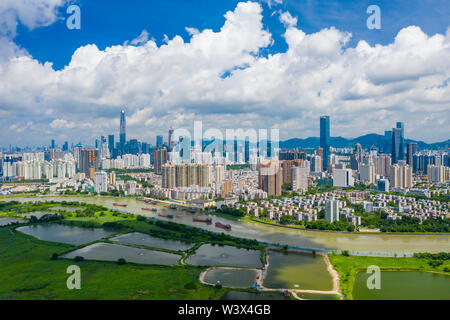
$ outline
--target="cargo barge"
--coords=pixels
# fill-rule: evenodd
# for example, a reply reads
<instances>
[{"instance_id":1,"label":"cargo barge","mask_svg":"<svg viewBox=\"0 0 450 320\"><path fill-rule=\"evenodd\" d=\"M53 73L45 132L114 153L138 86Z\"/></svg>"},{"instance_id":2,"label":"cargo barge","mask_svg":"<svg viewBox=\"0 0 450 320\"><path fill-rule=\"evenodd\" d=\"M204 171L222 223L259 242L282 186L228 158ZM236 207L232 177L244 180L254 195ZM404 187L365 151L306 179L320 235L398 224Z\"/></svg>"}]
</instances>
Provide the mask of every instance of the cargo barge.
<instances>
[{"instance_id":1,"label":"cargo barge","mask_svg":"<svg viewBox=\"0 0 450 320\"><path fill-rule=\"evenodd\" d=\"M204 218L206 219L198 218L193 218L193 221L196 222L201 222L205 223L210 224L212 223L212 219L210 218Z\"/></svg>"},{"instance_id":2,"label":"cargo barge","mask_svg":"<svg viewBox=\"0 0 450 320\"><path fill-rule=\"evenodd\" d=\"M218 222L216 222L215 225L216 227L221 228L227 230L231 230L231 225L229 224L225 224Z\"/></svg>"},{"instance_id":3,"label":"cargo barge","mask_svg":"<svg viewBox=\"0 0 450 320\"><path fill-rule=\"evenodd\" d=\"M127 207L127 204L125 204L113 203L113 206L122 207Z\"/></svg>"}]
</instances>

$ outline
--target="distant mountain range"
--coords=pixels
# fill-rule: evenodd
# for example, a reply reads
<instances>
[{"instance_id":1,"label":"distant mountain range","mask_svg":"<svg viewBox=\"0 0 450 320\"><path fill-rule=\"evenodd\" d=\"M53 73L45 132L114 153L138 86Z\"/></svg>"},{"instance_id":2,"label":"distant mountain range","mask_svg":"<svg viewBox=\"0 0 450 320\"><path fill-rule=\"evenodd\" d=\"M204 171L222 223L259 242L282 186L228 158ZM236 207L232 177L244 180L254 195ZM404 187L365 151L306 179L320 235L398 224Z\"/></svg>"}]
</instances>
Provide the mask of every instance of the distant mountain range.
<instances>
[{"instance_id":1,"label":"distant mountain range","mask_svg":"<svg viewBox=\"0 0 450 320\"><path fill-rule=\"evenodd\" d=\"M356 143L360 143L363 149L367 149L373 146L377 147L378 149L384 145L384 135L374 134L368 134L352 139L348 139L341 137L330 137L330 146L337 148L349 148L353 147ZM318 148L320 144L320 139L317 137L308 137L310 138L303 139L295 138L284 141L280 141L279 146L282 149L307 148ZM405 139L405 145L409 142L416 142L418 146L418 150L429 149L433 150L450 148L450 138L445 141L433 143L429 144L422 141L417 141L409 139Z\"/></svg>"}]
</instances>

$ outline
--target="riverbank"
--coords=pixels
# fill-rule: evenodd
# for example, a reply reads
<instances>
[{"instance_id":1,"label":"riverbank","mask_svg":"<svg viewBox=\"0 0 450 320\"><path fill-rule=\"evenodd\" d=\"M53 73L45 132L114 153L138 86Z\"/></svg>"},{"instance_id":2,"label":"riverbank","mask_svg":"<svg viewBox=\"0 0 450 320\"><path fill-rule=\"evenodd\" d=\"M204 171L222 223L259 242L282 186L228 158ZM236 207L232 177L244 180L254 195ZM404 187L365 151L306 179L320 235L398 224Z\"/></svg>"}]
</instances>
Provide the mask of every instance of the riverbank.
<instances>
[{"instance_id":1,"label":"riverbank","mask_svg":"<svg viewBox=\"0 0 450 320\"><path fill-rule=\"evenodd\" d=\"M370 235L376 234L397 235L450 235L450 233L436 233L414 232L409 233L401 232L382 232L377 229L379 231L372 231L356 232L344 231L324 230L312 229L308 229L303 226L296 226L284 225L274 222L268 222L257 219L251 217L247 217L247 219L240 219L243 221L251 222L255 223L259 223L276 227L289 229L300 230L308 232L321 232L326 233L347 234Z\"/></svg>"}]
</instances>

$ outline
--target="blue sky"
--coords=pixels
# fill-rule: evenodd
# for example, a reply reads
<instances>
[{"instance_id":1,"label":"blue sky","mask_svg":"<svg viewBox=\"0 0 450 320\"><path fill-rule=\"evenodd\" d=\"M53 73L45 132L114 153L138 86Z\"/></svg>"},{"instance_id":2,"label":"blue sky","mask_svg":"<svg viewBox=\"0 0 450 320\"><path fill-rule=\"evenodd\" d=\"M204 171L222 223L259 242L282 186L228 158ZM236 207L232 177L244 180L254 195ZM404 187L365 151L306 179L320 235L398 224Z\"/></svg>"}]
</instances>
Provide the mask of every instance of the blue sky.
<instances>
[{"instance_id":1,"label":"blue sky","mask_svg":"<svg viewBox=\"0 0 450 320\"><path fill-rule=\"evenodd\" d=\"M68 30L63 19L50 26L30 30L19 23L18 33L15 42L30 52L32 56L42 62L54 62L54 69L60 69L69 63L74 51L81 46L94 43L101 49L114 45L119 45L138 36L146 28L150 38L154 38L159 46L163 44L164 34L171 38L178 34L188 41L189 37L185 27L189 26L201 30L207 28L218 31L225 21L224 13L235 8L239 0L172 0L168 1L154 0L80 0L71 2L80 6L82 15L82 30ZM294 16L298 17L298 27L308 34L333 26L340 30L352 32L352 40L347 44L354 47L361 38L372 44L389 44L401 28L417 24L426 34L445 33L450 19L450 0L389 0L385 1L373 0L352 1L346 0L285 0L281 5L272 0L270 7L268 1L261 1L264 7L263 21L272 34L275 42L264 54L286 51L286 43L282 35L285 29L274 12L278 10L288 11ZM367 6L374 4L381 8L382 30L369 30L366 26L366 21L369 16L366 12ZM65 6L58 10L61 17L67 17Z\"/></svg>"},{"instance_id":2,"label":"blue sky","mask_svg":"<svg viewBox=\"0 0 450 320\"><path fill-rule=\"evenodd\" d=\"M129 137L154 143L156 135L167 135L168 127L191 129L194 121L203 120L205 128L280 128L280 139L303 138L319 135L319 117L324 114L331 115L331 135L351 138L370 133L382 134L400 121L405 122L405 134L407 138L429 142L444 141L450 137L450 24L450 0L355 1L271 0L249 1L245 0L132 0L42 0L31 2L24 0L1 0L0 5L0 137L0 145L40 145L54 139L60 144L65 141L90 144L100 136L118 132L120 109L126 108ZM76 3L81 9L81 30L70 30L66 27L67 7ZM381 10L381 30L369 30L365 24L369 16L365 11L369 5L378 5ZM145 29L148 34L141 43L132 43Z\"/></svg>"}]
</instances>

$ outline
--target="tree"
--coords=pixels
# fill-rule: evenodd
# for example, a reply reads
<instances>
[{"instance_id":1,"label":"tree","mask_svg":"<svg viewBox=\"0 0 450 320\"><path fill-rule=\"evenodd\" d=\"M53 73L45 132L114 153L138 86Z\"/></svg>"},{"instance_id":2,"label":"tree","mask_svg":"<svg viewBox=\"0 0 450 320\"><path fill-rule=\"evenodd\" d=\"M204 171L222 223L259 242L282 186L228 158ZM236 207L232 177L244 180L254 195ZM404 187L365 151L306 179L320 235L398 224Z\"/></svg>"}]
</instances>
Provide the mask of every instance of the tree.
<instances>
[{"instance_id":1,"label":"tree","mask_svg":"<svg viewBox=\"0 0 450 320\"><path fill-rule=\"evenodd\" d=\"M123 258L119 258L117 262L117 264L122 265L126 264L126 260Z\"/></svg>"}]
</instances>

